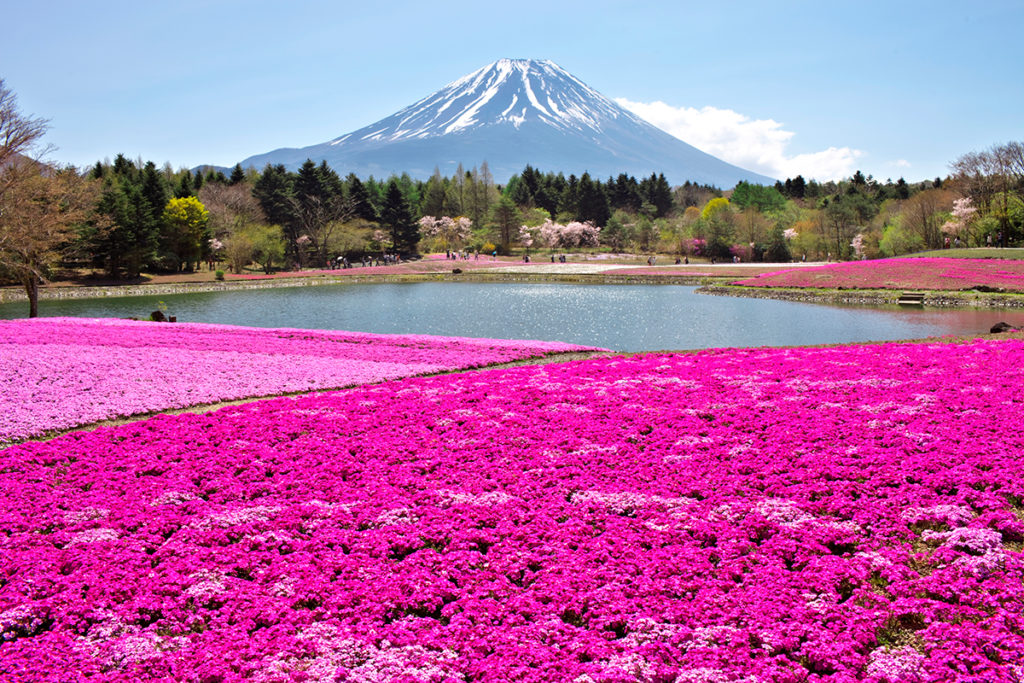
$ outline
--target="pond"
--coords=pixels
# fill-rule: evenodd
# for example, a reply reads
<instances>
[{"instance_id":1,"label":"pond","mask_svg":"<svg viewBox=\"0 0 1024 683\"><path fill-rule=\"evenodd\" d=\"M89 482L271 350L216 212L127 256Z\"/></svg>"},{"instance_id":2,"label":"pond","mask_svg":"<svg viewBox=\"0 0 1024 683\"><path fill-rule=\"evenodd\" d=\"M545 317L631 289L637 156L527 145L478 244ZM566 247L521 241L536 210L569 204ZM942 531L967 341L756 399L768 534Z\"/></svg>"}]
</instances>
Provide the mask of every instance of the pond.
<instances>
[{"instance_id":1,"label":"pond","mask_svg":"<svg viewBox=\"0 0 1024 683\"><path fill-rule=\"evenodd\" d=\"M434 282L402 284L349 284L171 295L39 302L41 316L118 317L146 317L162 303L181 322L204 322L265 327L288 327L390 333L522 339L556 340L624 351L827 344L983 333L1000 320L1024 328L1024 310L974 309L934 310L830 306L769 300L700 295L693 287L669 285L598 285ZM24 317L27 312L27 303L0 304L0 318Z\"/></svg>"}]
</instances>

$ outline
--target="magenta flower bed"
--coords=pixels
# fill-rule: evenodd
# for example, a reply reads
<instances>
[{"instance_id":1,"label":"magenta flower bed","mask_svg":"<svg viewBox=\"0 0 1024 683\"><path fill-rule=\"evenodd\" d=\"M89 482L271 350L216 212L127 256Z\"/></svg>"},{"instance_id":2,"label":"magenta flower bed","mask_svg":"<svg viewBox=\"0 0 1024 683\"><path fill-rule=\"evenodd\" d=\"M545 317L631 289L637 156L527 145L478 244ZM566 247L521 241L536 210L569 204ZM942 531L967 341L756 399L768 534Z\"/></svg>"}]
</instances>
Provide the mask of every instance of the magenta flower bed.
<instances>
[{"instance_id":1,"label":"magenta flower bed","mask_svg":"<svg viewBox=\"0 0 1024 683\"><path fill-rule=\"evenodd\" d=\"M958 345L883 345L825 349L737 350L594 360L408 380L175 416L13 446L0 452L0 673L3 680L346 681L931 681L1020 682L1024 647L1024 472L1019 465L1024 442L1024 340L1000 340Z\"/></svg>"},{"instance_id":2,"label":"magenta flower bed","mask_svg":"<svg viewBox=\"0 0 1024 683\"><path fill-rule=\"evenodd\" d=\"M584 348L556 342L494 340L408 335L390 335L287 329L268 329L198 324L162 324L110 319L42 318L0 322L0 443L117 417L242 398L341 387L413 375L482 366Z\"/></svg>"},{"instance_id":3,"label":"magenta flower bed","mask_svg":"<svg viewBox=\"0 0 1024 683\"><path fill-rule=\"evenodd\" d=\"M859 288L868 289L920 290L967 290L980 286L1004 290L1010 292L1024 292L1024 261L945 258L895 258L886 260L848 262L824 265L820 267L804 267L766 274L732 283L738 285L761 287Z\"/></svg>"},{"instance_id":4,"label":"magenta flower bed","mask_svg":"<svg viewBox=\"0 0 1024 683\"><path fill-rule=\"evenodd\" d=\"M412 274L435 273L450 273L455 267L464 270L478 270L496 268L522 262L505 258L493 261L491 256L481 254L478 259L472 257L468 260L454 260L446 259L444 254L431 254L417 261L404 261L399 264L372 266L364 266L356 264L347 269L330 269L277 272L269 275L263 274L226 274L227 280L257 280L314 277L324 277L341 278L367 275L390 275L394 276Z\"/></svg>"}]
</instances>

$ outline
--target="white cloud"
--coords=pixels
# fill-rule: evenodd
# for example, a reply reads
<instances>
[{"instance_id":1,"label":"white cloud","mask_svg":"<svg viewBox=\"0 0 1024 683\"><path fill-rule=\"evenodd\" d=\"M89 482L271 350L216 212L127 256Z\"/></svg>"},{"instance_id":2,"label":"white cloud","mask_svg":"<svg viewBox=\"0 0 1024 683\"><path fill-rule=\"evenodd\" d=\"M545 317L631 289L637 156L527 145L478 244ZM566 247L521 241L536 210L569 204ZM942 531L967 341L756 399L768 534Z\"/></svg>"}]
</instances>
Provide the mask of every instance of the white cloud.
<instances>
[{"instance_id":1,"label":"white cloud","mask_svg":"<svg viewBox=\"0 0 1024 683\"><path fill-rule=\"evenodd\" d=\"M806 179L833 180L851 176L856 169L855 165L862 152L848 147L833 147L817 152L788 156L785 149L796 133L782 129L782 124L771 119L752 119L735 111L707 106L700 109L689 107L675 107L659 101L649 103L633 102L623 98L616 98L617 103L659 128L707 153L743 168L781 179L803 175Z\"/></svg>"},{"instance_id":2,"label":"white cloud","mask_svg":"<svg viewBox=\"0 0 1024 683\"><path fill-rule=\"evenodd\" d=\"M911 168L911 163L903 158L891 163L896 167L901 168Z\"/></svg>"}]
</instances>

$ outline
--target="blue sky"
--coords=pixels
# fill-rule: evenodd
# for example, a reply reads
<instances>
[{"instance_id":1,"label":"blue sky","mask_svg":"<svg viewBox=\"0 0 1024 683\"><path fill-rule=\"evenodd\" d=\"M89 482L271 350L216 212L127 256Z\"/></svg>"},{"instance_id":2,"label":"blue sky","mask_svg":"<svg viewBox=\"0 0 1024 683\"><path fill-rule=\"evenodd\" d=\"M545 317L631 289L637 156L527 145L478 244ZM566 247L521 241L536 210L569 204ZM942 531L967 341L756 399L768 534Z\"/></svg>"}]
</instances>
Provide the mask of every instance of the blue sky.
<instances>
[{"instance_id":1,"label":"blue sky","mask_svg":"<svg viewBox=\"0 0 1024 683\"><path fill-rule=\"evenodd\" d=\"M476 69L503 57L550 59L592 87L694 145L734 163L776 177L842 178L859 169L878 178L920 180L948 174L949 164L960 155L1024 137L1024 2L727 2L467 2L195 2L40 2L8 4L0 50L0 76L18 96L22 111L52 120L46 141L58 147L53 159L84 166L119 153L177 167L208 163L229 166L252 154L324 142L383 118Z\"/></svg>"}]
</instances>

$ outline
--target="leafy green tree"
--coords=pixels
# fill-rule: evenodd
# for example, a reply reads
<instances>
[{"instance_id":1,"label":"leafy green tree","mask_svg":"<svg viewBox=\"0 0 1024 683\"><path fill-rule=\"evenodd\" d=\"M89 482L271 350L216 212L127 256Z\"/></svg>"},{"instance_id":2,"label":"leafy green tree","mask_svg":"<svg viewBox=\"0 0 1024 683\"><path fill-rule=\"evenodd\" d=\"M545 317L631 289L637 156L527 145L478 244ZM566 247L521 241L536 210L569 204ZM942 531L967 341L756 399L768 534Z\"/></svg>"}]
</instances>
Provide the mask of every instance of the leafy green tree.
<instances>
[{"instance_id":1,"label":"leafy green tree","mask_svg":"<svg viewBox=\"0 0 1024 683\"><path fill-rule=\"evenodd\" d=\"M717 258L725 258L729 256L735 233L735 220L734 213L727 199L719 197L710 200L702 211L700 221L703 233L706 239L706 250L709 256Z\"/></svg>"},{"instance_id":2,"label":"leafy green tree","mask_svg":"<svg viewBox=\"0 0 1024 683\"><path fill-rule=\"evenodd\" d=\"M769 186L756 185L741 181L734 189L730 202L741 209L753 208L763 213L779 211L785 206L785 198L775 187Z\"/></svg>"},{"instance_id":3,"label":"leafy green tree","mask_svg":"<svg viewBox=\"0 0 1024 683\"><path fill-rule=\"evenodd\" d=\"M173 257L171 264L186 271L194 269L208 251L210 235L208 228L210 214L196 197L170 198L162 213L162 222L161 241L164 251Z\"/></svg>"},{"instance_id":4,"label":"leafy green tree","mask_svg":"<svg viewBox=\"0 0 1024 683\"><path fill-rule=\"evenodd\" d=\"M286 252L286 245L282 228L277 225L269 225L264 224L251 227L249 235L252 240L254 249L254 257L262 266L266 274L271 274L274 264L283 262Z\"/></svg>"},{"instance_id":5,"label":"leafy green tree","mask_svg":"<svg viewBox=\"0 0 1024 683\"><path fill-rule=\"evenodd\" d=\"M609 217L601 234L601 239L603 243L607 244L615 251L620 252L625 250L632 242L634 238L633 226L628 221L628 216L622 211L616 211Z\"/></svg>"},{"instance_id":6,"label":"leafy green tree","mask_svg":"<svg viewBox=\"0 0 1024 683\"><path fill-rule=\"evenodd\" d=\"M425 215L439 216L444 213L446 198L446 190L445 183L441 175L439 168L435 167L434 171L426 185L421 208L421 213Z\"/></svg>"}]
</instances>

